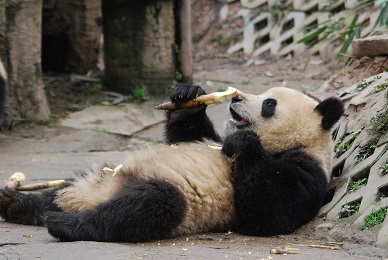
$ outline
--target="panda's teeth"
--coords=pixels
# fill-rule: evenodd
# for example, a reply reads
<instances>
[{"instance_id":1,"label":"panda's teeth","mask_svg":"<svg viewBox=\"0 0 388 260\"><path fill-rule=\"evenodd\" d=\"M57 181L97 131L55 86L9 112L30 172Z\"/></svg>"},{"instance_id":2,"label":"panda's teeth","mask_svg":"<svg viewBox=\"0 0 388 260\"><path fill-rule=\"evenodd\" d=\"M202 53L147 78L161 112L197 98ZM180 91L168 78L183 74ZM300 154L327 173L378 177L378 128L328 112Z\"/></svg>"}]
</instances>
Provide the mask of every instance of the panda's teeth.
<instances>
[{"instance_id":1,"label":"panda's teeth","mask_svg":"<svg viewBox=\"0 0 388 260\"><path fill-rule=\"evenodd\" d=\"M248 123L245 119L237 120L233 118L229 120L231 121L237 125L240 126L248 125Z\"/></svg>"},{"instance_id":2,"label":"panda's teeth","mask_svg":"<svg viewBox=\"0 0 388 260\"><path fill-rule=\"evenodd\" d=\"M249 121L248 121L244 118L231 107L229 109L232 117L231 121L238 127L243 127L249 125Z\"/></svg>"},{"instance_id":3,"label":"panda's teeth","mask_svg":"<svg viewBox=\"0 0 388 260\"><path fill-rule=\"evenodd\" d=\"M239 121L237 121L237 124L240 125L247 125L248 123L246 120L242 119Z\"/></svg>"}]
</instances>

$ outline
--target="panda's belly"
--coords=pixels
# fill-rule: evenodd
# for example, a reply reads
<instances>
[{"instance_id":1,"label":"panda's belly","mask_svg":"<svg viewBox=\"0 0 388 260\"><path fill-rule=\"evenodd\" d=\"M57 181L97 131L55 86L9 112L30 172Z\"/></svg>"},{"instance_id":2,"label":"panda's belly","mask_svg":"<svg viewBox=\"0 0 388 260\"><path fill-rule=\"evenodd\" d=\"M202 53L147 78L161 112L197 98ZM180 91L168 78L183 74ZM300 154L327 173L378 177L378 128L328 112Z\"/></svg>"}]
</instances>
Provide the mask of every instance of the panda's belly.
<instances>
[{"instance_id":1,"label":"panda's belly","mask_svg":"<svg viewBox=\"0 0 388 260\"><path fill-rule=\"evenodd\" d=\"M79 177L73 182L71 186L65 188L57 191L55 202L58 206L60 208L66 212L76 213L88 209L93 208L102 203L109 201L123 186L123 177L114 178L111 174L106 174L101 170L97 170L89 173L83 177Z\"/></svg>"},{"instance_id":2,"label":"panda's belly","mask_svg":"<svg viewBox=\"0 0 388 260\"><path fill-rule=\"evenodd\" d=\"M207 143L189 143L176 146L164 145L158 145L150 149L136 151L129 154L129 158L123 163L124 167L115 177L110 174L103 174L101 170L77 179L72 186L57 192L56 202L59 207L68 212L77 212L95 207L102 203L107 202L121 190L124 184L131 180L135 176L144 180L155 178L165 180L177 186L183 192L188 204L183 222L173 231L174 235L185 234L211 230L217 228L221 228L230 222L234 214L233 200L234 194L231 182L231 166L227 158L218 150L211 148Z\"/></svg>"},{"instance_id":3,"label":"panda's belly","mask_svg":"<svg viewBox=\"0 0 388 260\"><path fill-rule=\"evenodd\" d=\"M162 145L153 150L149 150L147 154L136 154L133 159L133 170L129 171L139 172L145 176L161 178L170 182L176 185L181 189L187 200L188 204L188 209L182 224L174 230L174 235L185 234L211 230L212 229L221 228L230 223L234 215L233 199L234 195L233 188L231 182L231 165L227 158L219 151L204 143L189 143L176 146Z\"/></svg>"}]
</instances>

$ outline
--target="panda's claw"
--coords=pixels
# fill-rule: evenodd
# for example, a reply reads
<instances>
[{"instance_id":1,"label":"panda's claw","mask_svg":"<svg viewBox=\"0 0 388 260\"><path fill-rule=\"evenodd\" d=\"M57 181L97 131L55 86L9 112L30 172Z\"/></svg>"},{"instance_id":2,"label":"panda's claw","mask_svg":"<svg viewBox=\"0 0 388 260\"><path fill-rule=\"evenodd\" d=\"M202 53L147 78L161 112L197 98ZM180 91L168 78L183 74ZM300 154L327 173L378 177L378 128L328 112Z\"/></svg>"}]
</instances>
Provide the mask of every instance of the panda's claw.
<instances>
[{"instance_id":1,"label":"panda's claw","mask_svg":"<svg viewBox=\"0 0 388 260\"><path fill-rule=\"evenodd\" d=\"M184 103L197 97L206 94L206 92L199 86L192 86L178 85L173 91L170 96L170 98L171 102L176 103Z\"/></svg>"}]
</instances>

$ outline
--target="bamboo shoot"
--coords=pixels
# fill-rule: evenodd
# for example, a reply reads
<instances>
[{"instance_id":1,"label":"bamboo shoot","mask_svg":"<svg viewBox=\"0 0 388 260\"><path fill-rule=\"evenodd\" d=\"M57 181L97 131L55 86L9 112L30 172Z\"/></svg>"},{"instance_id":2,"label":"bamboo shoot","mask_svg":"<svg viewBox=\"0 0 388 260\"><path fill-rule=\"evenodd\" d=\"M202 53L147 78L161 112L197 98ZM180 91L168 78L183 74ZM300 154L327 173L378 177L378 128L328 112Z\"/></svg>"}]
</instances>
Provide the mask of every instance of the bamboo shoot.
<instances>
[{"instance_id":1,"label":"bamboo shoot","mask_svg":"<svg viewBox=\"0 0 388 260\"><path fill-rule=\"evenodd\" d=\"M159 105L155 107L155 109L160 110L173 110L185 108L193 108L197 107L201 105L209 105L223 102L226 98L240 96L245 98L246 94L232 87L228 87L226 91L222 92L215 92L210 94L199 96L196 98L192 100L190 100L184 103L177 103L167 102Z\"/></svg>"},{"instance_id":2,"label":"bamboo shoot","mask_svg":"<svg viewBox=\"0 0 388 260\"><path fill-rule=\"evenodd\" d=\"M32 184L18 187L16 190L21 191L33 191L43 189L51 188L59 186L67 181L64 180L62 179L58 180L49 181L44 183L42 183Z\"/></svg>"},{"instance_id":3,"label":"bamboo shoot","mask_svg":"<svg viewBox=\"0 0 388 260\"><path fill-rule=\"evenodd\" d=\"M16 189L17 188L23 184L26 178L25 174L24 174L21 172L16 172L12 174L7 181L5 187L12 189Z\"/></svg>"}]
</instances>

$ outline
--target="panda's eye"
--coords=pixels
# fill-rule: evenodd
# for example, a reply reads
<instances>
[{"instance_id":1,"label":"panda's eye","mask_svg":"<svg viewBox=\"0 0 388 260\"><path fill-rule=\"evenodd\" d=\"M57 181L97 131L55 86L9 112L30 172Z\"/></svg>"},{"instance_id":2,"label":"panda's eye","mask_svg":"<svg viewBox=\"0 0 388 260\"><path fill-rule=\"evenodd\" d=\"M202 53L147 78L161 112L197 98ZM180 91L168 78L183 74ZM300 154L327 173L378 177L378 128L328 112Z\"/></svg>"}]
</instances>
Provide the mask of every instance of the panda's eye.
<instances>
[{"instance_id":1,"label":"panda's eye","mask_svg":"<svg viewBox=\"0 0 388 260\"><path fill-rule=\"evenodd\" d=\"M261 115L265 118L269 118L273 116L274 116L277 103L278 102L274 99L270 98L263 101Z\"/></svg>"},{"instance_id":2,"label":"panda's eye","mask_svg":"<svg viewBox=\"0 0 388 260\"><path fill-rule=\"evenodd\" d=\"M266 99L268 100L264 100L264 104L267 106L276 106L276 100L272 99Z\"/></svg>"}]
</instances>

